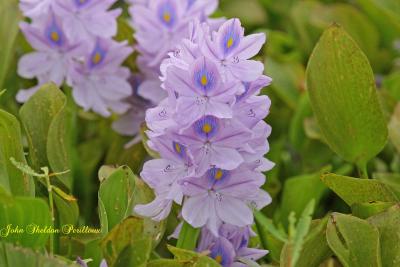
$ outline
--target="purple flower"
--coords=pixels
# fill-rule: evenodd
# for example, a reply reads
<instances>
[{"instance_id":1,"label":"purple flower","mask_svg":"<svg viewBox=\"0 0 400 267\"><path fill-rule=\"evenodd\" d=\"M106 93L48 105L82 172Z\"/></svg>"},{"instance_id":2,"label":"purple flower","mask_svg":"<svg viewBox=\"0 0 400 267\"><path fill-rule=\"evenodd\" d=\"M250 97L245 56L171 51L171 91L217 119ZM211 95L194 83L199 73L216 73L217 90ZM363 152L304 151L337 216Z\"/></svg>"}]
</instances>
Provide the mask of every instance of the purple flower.
<instances>
[{"instance_id":1,"label":"purple flower","mask_svg":"<svg viewBox=\"0 0 400 267\"><path fill-rule=\"evenodd\" d=\"M203 116L208 115L212 115L221 118L232 118L232 105L235 100L235 95L243 88L240 83L233 83L226 84L222 83L218 70L213 62L203 57L194 60L192 67L187 71L173 66L168 68L167 75L165 82L165 86L167 90L175 90L179 95L176 105L176 119L183 125L189 124Z\"/></svg>"},{"instance_id":2,"label":"purple flower","mask_svg":"<svg viewBox=\"0 0 400 267\"><path fill-rule=\"evenodd\" d=\"M238 151L251 137L251 132L235 121L224 119L219 119L213 116L205 116L198 120L190 127L186 129L180 134L175 134L177 140L178 140L188 147L192 154L197 167L196 171L199 176L205 173L210 167L215 166L228 170L236 169L244 160L242 156Z\"/></svg>"},{"instance_id":3,"label":"purple flower","mask_svg":"<svg viewBox=\"0 0 400 267\"><path fill-rule=\"evenodd\" d=\"M48 82L54 82L59 86L64 82L65 78L69 79L69 77L74 57L84 53L86 49L82 43L70 43L66 37L64 29L59 19L55 16L53 12L49 12L46 19L31 25L23 22L20 25L21 30L31 45L36 51L30 53L23 56L18 63L18 74L22 77L29 79L38 78L40 84ZM20 91L17 97L17 101L24 102L41 86L38 86L26 91Z\"/></svg>"},{"instance_id":4,"label":"purple flower","mask_svg":"<svg viewBox=\"0 0 400 267\"><path fill-rule=\"evenodd\" d=\"M32 18L39 18L44 15L48 14L48 13L54 2L54 0L20 0L19 6L24 15L24 16Z\"/></svg>"},{"instance_id":5,"label":"purple flower","mask_svg":"<svg viewBox=\"0 0 400 267\"><path fill-rule=\"evenodd\" d=\"M230 19L223 24L216 33L208 37L204 41L204 45L201 46L202 52L208 57L219 63L222 69L221 71L225 74L226 79L230 79L234 78L246 82L250 82L259 78L262 74L264 67L260 61L248 60L253 57L258 53L265 42L266 39L265 34L261 33L244 36L244 30L241 26L240 19Z\"/></svg>"},{"instance_id":6,"label":"purple flower","mask_svg":"<svg viewBox=\"0 0 400 267\"><path fill-rule=\"evenodd\" d=\"M255 248L248 248L249 240L251 236L255 236L255 234L250 227L239 227L223 223L219 229L219 236L217 237L206 228L202 229L200 241L197 249L199 252L210 251L209 257L211 257L225 267L244 267L251 263L256 265L255 261L266 255L268 251Z\"/></svg>"},{"instance_id":7,"label":"purple flower","mask_svg":"<svg viewBox=\"0 0 400 267\"><path fill-rule=\"evenodd\" d=\"M237 19L228 21L218 28L218 22L211 25L197 21L189 25L188 36L179 43L163 62L160 67L162 87L169 95L156 107L148 110L146 114L148 144L151 148L160 153L160 158L145 164L142 174L144 181L157 192L155 200L149 204L138 206L134 209L142 215L158 220L165 218L170 212L173 201L182 206L182 218L194 227L201 227L212 234L206 248L211 251L211 256L224 266L242 266L244 261L254 261L267 252L247 248L249 234L237 234L235 238L222 232L221 227L225 225L247 229L253 222L252 210L262 208L271 202L271 198L261 187L265 181L264 171L269 170L275 165L263 156L270 150L267 139L271 132L271 127L262 120L269 114L270 102L268 96L258 96L262 88L270 84L272 79L262 75L263 64L249 59L257 54L266 39L263 34L244 36L240 23ZM162 26L166 29L174 29L180 20L181 8L176 6L177 1L155 1L140 7L144 9L150 9L152 4L168 4L158 13L158 20L163 19L164 13L171 15L169 23ZM156 25L149 22L148 17L142 18L144 28ZM188 1L187 9L201 3ZM177 143L179 149L173 150Z\"/></svg>"},{"instance_id":8,"label":"purple flower","mask_svg":"<svg viewBox=\"0 0 400 267\"><path fill-rule=\"evenodd\" d=\"M69 83L73 88L73 95L76 102L86 110L91 109L102 116L107 117L111 115L110 110L120 114L124 113L129 109L130 105L124 100L131 95L132 90L128 80L130 73L128 69L120 66L127 56L132 53L133 49L127 46L127 42L118 43L109 39L102 39L98 38L91 52L87 54L85 62L75 62Z\"/></svg>"},{"instance_id":9,"label":"purple flower","mask_svg":"<svg viewBox=\"0 0 400 267\"><path fill-rule=\"evenodd\" d=\"M182 212L183 218L189 223L195 227L201 227L206 225L214 235L218 235L218 228L222 222L242 227L253 223L252 208L247 204L252 201L257 201L257 203L268 203L271 199L256 199L259 197L267 197L259 194L259 187L265 182L265 177L260 173L250 171L246 169L238 169L230 171L214 167L208 170L204 176L185 179L182 184L184 195L189 197L184 202ZM258 209L263 208L260 205Z\"/></svg>"},{"instance_id":10,"label":"purple flower","mask_svg":"<svg viewBox=\"0 0 400 267\"><path fill-rule=\"evenodd\" d=\"M117 23L116 19L121 13L122 9L114 9L110 11L106 11L117 1L115 0L54 0L54 10L57 15L62 18L62 22L66 31L68 38L72 40L93 40L93 37L109 38L116 35L117 31Z\"/></svg>"},{"instance_id":11,"label":"purple flower","mask_svg":"<svg viewBox=\"0 0 400 267\"><path fill-rule=\"evenodd\" d=\"M170 212L173 202L180 204L182 203L183 195L181 186L178 182L189 175L193 175L194 171L192 163L192 158L185 146L174 140L171 138L153 138L151 146L155 150L159 152L162 157L163 158L151 160L145 163L142 171L141 176L146 183L155 191L156 197L151 203L144 205L137 205L134 210L137 214L144 216L151 217L155 220L159 221L166 218Z\"/></svg>"}]
</instances>

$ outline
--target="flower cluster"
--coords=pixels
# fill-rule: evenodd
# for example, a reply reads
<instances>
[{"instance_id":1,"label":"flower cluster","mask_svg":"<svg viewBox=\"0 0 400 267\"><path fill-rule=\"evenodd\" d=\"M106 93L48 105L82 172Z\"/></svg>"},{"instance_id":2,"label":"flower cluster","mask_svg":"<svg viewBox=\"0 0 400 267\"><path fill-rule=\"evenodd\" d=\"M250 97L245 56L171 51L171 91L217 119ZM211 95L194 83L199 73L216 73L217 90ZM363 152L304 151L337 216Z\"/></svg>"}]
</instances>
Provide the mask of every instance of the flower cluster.
<instances>
[{"instance_id":1,"label":"flower cluster","mask_svg":"<svg viewBox=\"0 0 400 267\"><path fill-rule=\"evenodd\" d=\"M30 79L37 78L38 86L25 90L20 90L17 96L17 101L24 102L44 83L53 82L60 86L65 82L73 89L73 96L76 102L86 110L90 109L105 117L111 115L111 111L122 114L128 110L129 104L125 102L125 98L130 96L132 89L127 80L130 75L129 69L120 66L128 55L132 53L133 49L127 46L127 42L118 43L111 38L117 34L117 17L121 14L121 9L109 9L117 0L72 0L68 1L62 0L20 0L20 8L24 15L30 18L31 23L22 22L20 28L35 51L23 56L19 61L18 72L20 76Z\"/></svg>"},{"instance_id":2,"label":"flower cluster","mask_svg":"<svg viewBox=\"0 0 400 267\"><path fill-rule=\"evenodd\" d=\"M253 223L252 209L260 209L270 203L270 196L260 188L265 182L265 177L262 172L273 168L273 163L263 157L270 150L267 139L272 129L263 120L269 112L270 100L266 95L259 95L261 89L270 84L271 79L263 74L263 63L250 59L258 53L265 42L265 35L262 33L245 36L239 19L230 19L217 28L205 22L195 22L190 24L189 38L184 38L161 66L162 87L169 96L157 106L147 111L146 116L148 143L149 147L159 153L160 158L145 162L141 176L148 185L155 190L156 197L152 203L135 206L135 213L158 220L166 218L170 212L173 202L182 205L182 218L195 228L204 227L203 231L210 233L215 239L203 241L199 249L206 247L217 250L214 258L225 266L231 266L232 262L246 252L247 242L235 247L230 237L220 233L226 228L234 228L241 232ZM228 256L223 253L228 241L232 247Z\"/></svg>"},{"instance_id":3,"label":"flower cluster","mask_svg":"<svg viewBox=\"0 0 400 267\"><path fill-rule=\"evenodd\" d=\"M208 251L211 257L223 266L240 267L253 266L257 266L255 261L266 255L269 251L253 248L248 248L250 237L256 235L249 226L240 228L240 227L224 224L220 228L218 237L214 236L207 228L202 228L201 237L197 250L200 252Z\"/></svg>"},{"instance_id":4,"label":"flower cluster","mask_svg":"<svg viewBox=\"0 0 400 267\"><path fill-rule=\"evenodd\" d=\"M135 38L137 42L136 50L140 53L137 60L137 65L142 76L141 81L137 88L129 99L129 102L137 103L142 102L141 107L155 106L168 95L161 89L160 74L160 67L161 63L182 39L189 37L187 27L190 21L197 20L213 24L217 24L220 20L212 20L207 17L214 12L218 4L218 0L128 0L133 5L128 9L132 19L131 24L135 31ZM145 119L144 113L145 109L141 109L136 105L131 105L130 110L119 120L114 123L113 128L122 135L133 135L137 133L139 126Z\"/></svg>"}]
</instances>

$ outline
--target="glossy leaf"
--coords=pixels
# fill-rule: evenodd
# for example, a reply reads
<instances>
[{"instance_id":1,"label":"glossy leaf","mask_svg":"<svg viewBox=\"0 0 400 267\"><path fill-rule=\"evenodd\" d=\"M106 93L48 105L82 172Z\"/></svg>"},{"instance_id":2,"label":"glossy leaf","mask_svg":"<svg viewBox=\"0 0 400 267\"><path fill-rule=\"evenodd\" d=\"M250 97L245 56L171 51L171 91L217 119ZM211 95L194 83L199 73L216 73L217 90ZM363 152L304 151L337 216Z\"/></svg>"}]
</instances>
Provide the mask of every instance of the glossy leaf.
<instances>
[{"instance_id":1,"label":"glossy leaf","mask_svg":"<svg viewBox=\"0 0 400 267\"><path fill-rule=\"evenodd\" d=\"M330 247L335 253L344 267L363 267L367 266L372 267L381 267L380 247L379 234L378 229L364 220L348 215L337 213L333 213L327 227L327 240Z\"/></svg>"},{"instance_id":2,"label":"glossy leaf","mask_svg":"<svg viewBox=\"0 0 400 267\"><path fill-rule=\"evenodd\" d=\"M15 43L19 29L18 25L22 18L21 14L18 7L18 0L2 0L0 3L0 38L1 42L0 55L0 90L4 89L3 88L5 78L9 69L9 66L14 53Z\"/></svg>"},{"instance_id":3,"label":"glossy leaf","mask_svg":"<svg viewBox=\"0 0 400 267\"><path fill-rule=\"evenodd\" d=\"M14 116L0 109L0 185L4 187L6 190L14 195L31 196L35 196L35 187L33 178L28 174L25 173L20 170L11 162L10 158L13 158L17 161L26 164L23 148L21 141L21 131L19 122Z\"/></svg>"},{"instance_id":4,"label":"glossy leaf","mask_svg":"<svg viewBox=\"0 0 400 267\"><path fill-rule=\"evenodd\" d=\"M341 198L350 206L355 203L364 203L373 201L392 202L397 202L398 200L396 196L386 185L379 181L374 179L363 179L355 178L333 174L326 174L321 177L321 180Z\"/></svg>"},{"instance_id":5,"label":"glossy leaf","mask_svg":"<svg viewBox=\"0 0 400 267\"><path fill-rule=\"evenodd\" d=\"M49 237L49 233L38 233L38 231L48 229L54 229L51 221L51 217L49 207L43 199L27 197L12 197L0 189L0 233L1 239L9 242L36 249L43 248L45 245Z\"/></svg>"},{"instance_id":6,"label":"glossy leaf","mask_svg":"<svg viewBox=\"0 0 400 267\"><path fill-rule=\"evenodd\" d=\"M369 218L368 221L373 225L378 228L380 237L381 252L382 266L389 267L393 267L400 266L400 230L399 226L400 218L400 206L397 204L386 211Z\"/></svg>"},{"instance_id":7,"label":"glossy leaf","mask_svg":"<svg viewBox=\"0 0 400 267\"><path fill-rule=\"evenodd\" d=\"M281 214L281 220L286 227L288 223L287 219L290 213L290 212L294 211L296 215L299 215L313 198L318 205L324 194L328 192L328 188L321 182L320 177L321 172L314 173L316 174L303 175L287 179L285 182L282 194L280 216Z\"/></svg>"},{"instance_id":8,"label":"glossy leaf","mask_svg":"<svg viewBox=\"0 0 400 267\"><path fill-rule=\"evenodd\" d=\"M368 218L372 216L380 213L383 212L396 203L392 202L389 202L373 201L375 202L361 203L356 203L351 206L352 212L353 215L359 218L364 219Z\"/></svg>"},{"instance_id":9,"label":"glossy leaf","mask_svg":"<svg viewBox=\"0 0 400 267\"><path fill-rule=\"evenodd\" d=\"M23 266L28 267L32 266L49 267L79 267L81 266L67 259L63 258L59 256L53 256L45 255L37 251L12 245L12 244L1 242L0 245L0 266L5 267L12 267Z\"/></svg>"},{"instance_id":10,"label":"glossy leaf","mask_svg":"<svg viewBox=\"0 0 400 267\"><path fill-rule=\"evenodd\" d=\"M192 267L201 267L205 266L210 267L217 267L221 265L219 264L211 258L205 255L199 254L195 252L188 250L177 248L172 246L168 246L168 248L173 255L174 255L176 259Z\"/></svg>"},{"instance_id":11,"label":"glossy leaf","mask_svg":"<svg viewBox=\"0 0 400 267\"><path fill-rule=\"evenodd\" d=\"M134 266L141 267L146 267L146 264L150 256L152 241L150 236L145 234L144 229L144 224L142 219L135 217L128 217L123 221L112 229L102 241L101 244L104 256L109 266L118 267Z\"/></svg>"},{"instance_id":12,"label":"glossy leaf","mask_svg":"<svg viewBox=\"0 0 400 267\"><path fill-rule=\"evenodd\" d=\"M196 248L197 240L200 234L200 228L195 228L193 227L188 223L184 221L180 233L177 243L177 248L189 250L193 250Z\"/></svg>"},{"instance_id":13,"label":"glossy leaf","mask_svg":"<svg viewBox=\"0 0 400 267\"><path fill-rule=\"evenodd\" d=\"M51 83L43 86L24 104L20 110L20 116L26 132L29 145L29 157L33 168L37 170L45 166L49 166L53 172L59 172L71 170L68 153L67 120L65 108L66 108L66 96L59 90L55 84ZM72 185L72 175L70 171L69 173L58 176L60 183L70 190Z\"/></svg>"},{"instance_id":14,"label":"glossy leaf","mask_svg":"<svg viewBox=\"0 0 400 267\"><path fill-rule=\"evenodd\" d=\"M324 138L332 150L346 160L364 167L366 162L382 150L387 138L387 127L378 100L375 85L373 72L366 57L351 37L339 26L333 25L324 32L312 54L307 67L307 84L314 113Z\"/></svg>"},{"instance_id":15,"label":"glossy leaf","mask_svg":"<svg viewBox=\"0 0 400 267\"><path fill-rule=\"evenodd\" d=\"M135 182L134 176L130 169L126 165L117 169L113 172L100 184L99 193L98 192L99 203L101 200L100 209L100 217L106 215L107 219L107 228L109 232L113 227L119 223L125 218L131 214L133 197ZM102 218L101 220L103 223L104 221Z\"/></svg>"}]
</instances>

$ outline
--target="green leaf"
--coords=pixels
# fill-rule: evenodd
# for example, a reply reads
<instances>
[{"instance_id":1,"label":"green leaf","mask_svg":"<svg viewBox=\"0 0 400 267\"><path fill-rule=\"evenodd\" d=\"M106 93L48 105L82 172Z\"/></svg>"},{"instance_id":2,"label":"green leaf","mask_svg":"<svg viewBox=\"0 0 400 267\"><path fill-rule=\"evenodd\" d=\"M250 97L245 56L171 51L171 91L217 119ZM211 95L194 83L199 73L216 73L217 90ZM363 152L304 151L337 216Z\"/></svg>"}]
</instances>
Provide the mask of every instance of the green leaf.
<instances>
[{"instance_id":1,"label":"green leaf","mask_svg":"<svg viewBox=\"0 0 400 267\"><path fill-rule=\"evenodd\" d=\"M246 0L246 8L243 8L243 2L240 0L230 0L229 2L223 1L220 4L225 16L228 17L238 17L241 21L244 27L249 27L257 25L262 25L266 23L267 19L267 13L263 9L258 0Z\"/></svg>"},{"instance_id":2,"label":"green leaf","mask_svg":"<svg viewBox=\"0 0 400 267\"><path fill-rule=\"evenodd\" d=\"M177 243L177 248L189 250L194 250L196 247L197 242L200 232L200 228L195 228L185 221L184 220L183 224Z\"/></svg>"},{"instance_id":3,"label":"green leaf","mask_svg":"<svg viewBox=\"0 0 400 267\"><path fill-rule=\"evenodd\" d=\"M122 166L110 174L100 185L98 196L100 209L100 213L99 213L102 222L106 222L101 217L106 215L107 219L107 225L106 229L109 231L116 225L122 221L125 218L130 215L132 209L133 193L134 193L135 181L134 175L130 169L126 166ZM102 228L106 227L102 225Z\"/></svg>"},{"instance_id":4,"label":"green leaf","mask_svg":"<svg viewBox=\"0 0 400 267\"><path fill-rule=\"evenodd\" d=\"M0 38L1 42L0 57L0 90L4 89L3 88L5 78L9 69L9 66L13 57L15 47L15 43L17 35L19 31L18 23L23 19L19 11L18 4L18 0L2 0L0 3Z\"/></svg>"},{"instance_id":5,"label":"green leaf","mask_svg":"<svg viewBox=\"0 0 400 267\"><path fill-rule=\"evenodd\" d=\"M168 249L175 257L175 258L181 262L185 263L185 266L198 267L217 267L221 266L221 265L211 258L205 255L197 253L192 251L174 247L169 245L168 244Z\"/></svg>"},{"instance_id":6,"label":"green leaf","mask_svg":"<svg viewBox=\"0 0 400 267\"><path fill-rule=\"evenodd\" d=\"M133 207L139 204L146 204L150 202L154 199L154 194L152 189L142 180L135 176L135 186L133 203ZM145 230L148 234L152 236L153 242L153 248L157 246L162 239L164 235L166 229L167 219L159 222L155 221L150 218L146 217L147 218L141 218L144 220ZM133 213L136 217L142 217L134 213Z\"/></svg>"},{"instance_id":7,"label":"green leaf","mask_svg":"<svg viewBox=\"0 0 400 267\"><path fill-rule=\"evenodd\" d=\"M311 200L308 204L303 211L299 220L295 228L293 224L295 219L291 216L292 219L288 219L292 221L290 228L289 229L289 241L285 245L282 250L281 255L281 266L294 267L299 259L305 242L305 238L310 229L312 219L312 215L314 211L315 201ZM295 213L290 213L292 215Z\"/></svg>"},{"instance_id":8,"label":"green leaf","mask_svg":"<svg viewBox=\"0 0 400 267\"><path fill-rule=\"evenodd\" d=\"M390 207L391 207L396 203L392 202L388 202L374 201L375 202L361 203L356 203L351 206L352 212L353 215L359 218L364 219L368 218L372 216L380 213L386 210Z\"/></svg>"},{"instance_id":9,"label":"green leaf","mask_svg":"<svg viewBox=\"0 0 400 267\"><path fill-rule=\"evenodd\" d=\"M306 237L304 238L304 242L301 250L299 259L297 262L296 267L318 267L326 259L330 257L333 253L329 247L326 238L326 229L327 225L328 217L326 217L320 220L313 220L311 223L310 230Z\"/></svg>"},{"instance_id":10,"label":"green leaf","mask_svg":"<svg viewBox=\"0 0 400 267\"><path fill-rule=\"evenodd\" d=\"M375 173L374 172L373 177L386 185L396 194L398 200L399 198L400 200L400 174L398 173Z\"/></svg>"},{"instance_id":11,"label":"green leaf","mask_svg":"<svg viewBox=\"0 0 400 267\"><path fill-rule=\"evenodd\" d=\"M14 195L35 196L35 187L33 178L30 175L25 173L20 170L11 162L10 158L14 158L19 162L26 164L23 148L21 141L21 134L20 125L17 119L12 115L0 109L0 185L4 187L6 190Z\"/></svg>"},{"instance_id":12,"label":"green leaf","mask_svg":"<svg viewBox=\"0 0 400 267\"><path fill-rule=\"evenodd\" d=\"M379 104L375 86L374 75L367 59L358 46L346 32L337 25L333 25L324 32L312 54L307 67L307 84L314 113L324 138L332 150L346 160L363 167L372 158L383 149L387 138L387 127Z\"/></svg>"},{"instance_id":13,"label":"green leaf","mask_svg":"<svg viewBox=\"0 0 400 267\"><path fill-rule=\"evenodd\" d=\"M20 110L20 116L27 135L29 146L29 156L30 162L36 171L45 166L50 166L53 172L62 172L71 169L68 155L69 143L67 135L68 129L67 125L68 121L66 113L66 96L59 90L55 84L51 83L43 86L24 104ZM69 172L57 176L62 185L71 190L72 185L72 174Z\"/></svg>"},{"instance_id":14,"label":"green leaf","mask_svg":"<svg viewBox=\"0 0 400 267\"><path fill-rule=\"evenodd\" d=\"M366 55L372 60L377 56L377 51L379 43L379 33L373 23L361 12L350 4L338 3L336 4L324 5L314 11L311 17L311 23L322 30L328 27L333 23L339 23L354 39Z\"/></svg>"},{"instance_id":15,"label":"green leaf","mask_svg":"<svg viewBox=\"0 0 400 267\"><path fill-rule=\"evenodd\" d=\"M364 220L348 215L337 213L333 213L327 227L327 240L330 247L335 253L344 267L381 267L380 247L379 234L378 229Z\"/></svg>"},{"instance_id":16,"label":"green leaf","mask_svg":"<svg viewBox=\"0 0 400 267\"><path fill-rule=\"evenodd\" d=\"M271 88L291 109L295 109L297 101L300 96L300 87L303 83L305 74L304 73L304 67L300 64L296 62L292 63L281 63L271 58L265 58L265 69L266 73L274 79Z\"/></svg>"},{"instance_id":17,"label":"green leaf","mask_svg":"<svg viewBox=\"0 0 400 267\"><path fill-rule=\"evenodd\" d=\"M38 249L44 247L49 237L49 233L39 233L38 231L47 229L49 230L54 229L51 221L51 217L48 205L44 200L38 198L24 197L12 197L0 189L0 233L1 239L12 243L19 244L23 246Z\"/></svg>"},{"instance_id":18,"label":"green leaf","mask_svg":"<svg viewBox=\"0 0 400 267\"><path fill-rule=\"evenodd\" d=\"M181 262L177 260L165 259L162 259L158 260L154 260L147 263L147 267L183 267L185 266L185 262Z\"/></svg>"},{"instance_id":19,"label":"green leaf","mask_svg":"<svg viewBox=\"0 0 400 267\"><path fill-rule=\"evenodd\" d=\"M144 223L142 219L135 217L129 217L114 227L101 242L103 254L109 266L118 267L134 266L141 267L145 267L150 255L152 244L151 236L147 235L144 230Z\"/></svg>"},{"instance_id":20,"label":"green leaf","mask_svg":"<svg viewBox=\"0 0 400 267\"><path fill-rule=\"evenodd\" d=\"M365 12L378 27L381 33L382 39L386 46L391 46L394 40L400 36L400 19L398 15L400 12L400 3L396 0L356 0L357 3Z\"/></svg>"},{"instance_id":21,"label":"green leaf","mask_svg":"<svg viewBox=\"0 0 400 267\"><path fill-rule=\"evenodd\" d=\"M60 249L59 254L63 255L66 257L76 259L78 256L82 259L93 259L88 265L90 267L94 266L97 267L99 266L101 261L103 258L101 249L100 244L101 239L101 235L95 234L87 234L83 235L79 234L74 235L70 234L70 235L60 237Z\"/></svg>"},{"instance_id":22,"label":"green leaf","mask_svg":"<svg viewBox=\"0 0 400 267\"><path fill-rule=\"evenodd\" d=\"M318 207L318 204L324 195L328 192L328 188L321 182L320 178L320 174L326 171L326 169L321 171L314 174L303 175L287 179L285 182L282 194L280 215L281 219L280 221L286 226L289 224L287 219L290 213L293 211L297 214L301 214L301 213L312 199L314 199Z\"/></svg>"},{"instance_id":23,"label":"green leaf","mask_svg":"<svg viewBox=\"0 0 400 267\"><path fill-rule=\"evenodd\" d=\"M62 226L68 224L76 225L77 222L79 217L79 208L76 200L70 199L66 199L64 195L66 193L62 194L59 194L61 193L57 190L52 191L54 192L53 197L57 213L58 223L58 225Z\"/></svg>"},{"instance_id":24,"label":"green leaf","mask_svg":"<svg viewBox=\"0 0 400 267\"><path fill-rule=\"evenodd\" d=\"M80 267L80 265L58 256L51 256L42 254L39 252L24 248L15 246L9 243L1 242L0 245L0 266L5 267L17 267L22 266L29 267L33 266L48 267Z\"/></svg>"},{"instance_id":25,"label":"green leaf","mask_svg":"<svg viewBox=\"0 0 400 267\"><path fill-rule=\"evenodd\" d=\"M396 205L384 212L369 218L368 222L378 228L380 236L382 266L389 267L393 267L400 266L400 229L399 225L400 219L400 205Z\"/></svg>"},{"instance_id":26,"label":"green leaf","mask_svg":"<svg viewBox=\"0 0 400 267\"><path fill-rule=\"evenodd\" d=\"M393 113L388 126L389 134L390 141L391 141L399 153L400 153L400 102L396 107Z\"/></svg>"},{"instance_id":27,"label":"green leaf","mask_svg":"<svg viewBox=\"0 0 400 267\"><path fill-rule=\"evenodd\" d=\"M355 203L364 203L373 201L392 202L397 202L398 200L396 196L386 185L379 181L374 179L363 179L355 178L333 174L326 174L321 176L321 180L341 198L350 206Z\"/></svg>"}]
</instances>

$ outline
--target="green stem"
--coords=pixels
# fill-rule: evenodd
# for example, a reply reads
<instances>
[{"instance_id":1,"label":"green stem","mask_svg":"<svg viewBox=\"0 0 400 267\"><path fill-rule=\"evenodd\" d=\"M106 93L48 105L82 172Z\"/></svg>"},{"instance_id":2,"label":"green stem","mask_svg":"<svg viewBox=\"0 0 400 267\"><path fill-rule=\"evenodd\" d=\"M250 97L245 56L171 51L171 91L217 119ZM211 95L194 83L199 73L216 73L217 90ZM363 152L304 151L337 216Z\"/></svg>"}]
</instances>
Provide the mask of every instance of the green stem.
<instances>
[{"instance_id":1,"label":"green stem","mask_svg":"<svg viewBox=\"0 0 400 267\"><path fill-rule=\"evenodd\" d=\"M365 163L361 163L357 165L360 177L360 178L369 179L367 167L367 164Z\"/></svg>"},{"instance_id":2,"label":"green stem","mask_svg":"<svg viewBox=\"0 0 400 267\"><path fill-rule=\"evenodd\" d=\"M190 224L185 221L184 222L177 243L177 247L183 249L190 250L194 250L196 247L198 238L200 233L200 229L192 227Z\"/></svg>"},{"instance_id":3,"label":"green stem","mask_svg":"<svg viewBox=\"0 0 400 267\"><path fill-rule=\"evenodd\" d=\"M52 191L52 186L50 182L50 178L47 172L45 177L49 198L49 203L51 214L52 224L54 227L55 219L54 212L54 208ZM49 247L50 255L54 254L53 253L54 245L54 238L53 234L50 234L49 240L50 242L50 249Z\"/></svg>"}]
</instances>

